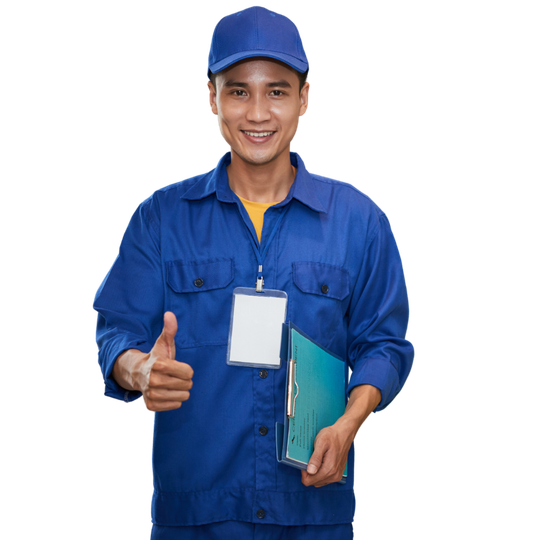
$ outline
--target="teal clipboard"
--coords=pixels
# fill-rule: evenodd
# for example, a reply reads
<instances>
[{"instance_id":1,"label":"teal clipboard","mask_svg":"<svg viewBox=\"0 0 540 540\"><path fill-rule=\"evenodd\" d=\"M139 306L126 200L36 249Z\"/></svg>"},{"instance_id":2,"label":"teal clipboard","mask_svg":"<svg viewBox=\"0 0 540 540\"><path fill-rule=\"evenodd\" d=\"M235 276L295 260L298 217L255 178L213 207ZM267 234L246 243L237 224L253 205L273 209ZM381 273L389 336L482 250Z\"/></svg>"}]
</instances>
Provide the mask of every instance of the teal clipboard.
<instances>
[{"instance_id":1,"label":"teal clipboard","mask_svg":"<svg viewBox=\"0 0 540 540\"><path fill-rule=\"evenodd\" d=\"M283 424L276 422L276 455L279 462L305 470L312 454L315 437L320 430L333 424L344 414L346 403L346 378L347 366L341 358L322 347L289 321L283 325L281 361L286 361L287 369L287 385L285 399L285 412ZM341 483L345 483L347 472L346 466Z\"/></svg>"}]
</instances>

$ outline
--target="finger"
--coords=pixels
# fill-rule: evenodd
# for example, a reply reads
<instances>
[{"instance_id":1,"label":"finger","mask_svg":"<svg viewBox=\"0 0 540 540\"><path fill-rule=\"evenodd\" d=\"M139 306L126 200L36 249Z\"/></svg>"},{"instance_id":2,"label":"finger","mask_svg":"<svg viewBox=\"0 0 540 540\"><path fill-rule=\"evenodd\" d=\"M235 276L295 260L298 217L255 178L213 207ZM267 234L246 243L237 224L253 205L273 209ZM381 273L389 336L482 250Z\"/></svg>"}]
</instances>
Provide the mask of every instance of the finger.
<instances>
[{"instance_id":1,"label":"finger","mask_svg":"<svg viewBox=\"0 0 540 540\"><path fill-rule=\"evenodd\" d=\"M187 394L173 395L179 399L187 400L189 396L189 392L193 386L193 382L191 378L193 371L189 365L168 359L157 359L151 369L149 377L147 390L145 393L145 401L148 392L153 391L184 392ZM169 394L157 394L151 393L152 398L165 399L169 399ZM149 407L152 410L161 410ZM168 375L167 371L172 373Z\"/></svg>"},{"instance_id":2,"label":"finger","mask_svg":"<svg viewBox=\"0 0 540 540\"><path fill-rule=\"evenodd\" d=\"M316 475L311 475L310 478L311 486L320 487L341 480L344 467L340 471L340 467L337 461L337 456L330 451L325 454L325 460L323 464Z\"/></svg>"},{"instance_id":3,"label":"finger","mask_svg":"<svg viewBox=\"0 0 540 540\"><path fill-rule=\"evenodd\" d=\"M311 475L315 475L319 470L324 460L324 456L328 448L325 440L320 438L316 438L314 444L314 451L308 463L307 469L307 473Z\"/></svg>"},{"instance_id":4,"label":"finger","mask_svg":"<svg viewBox=\"0 0 540 540\"><path fill-rule=\"evenodd\" d=\"M147 408L152 411L163 411L172 410L180 408L183 403L189 399L190 395L189 391L174 391L159 389L149 389L143 393L144 400Z\"/></svg>"},{"instance_id":5,"label":"finger","mask_svg":"<svg viewBox=\"0 0 540 540\"><path fill-rule=\"evenodd\" d=\"M179 409L182 405L185 400L173 400L153 400L147 399L143 400L145 408L152 412L171 411L175 409Z\"/></svg>"},{"instance_id":6,"label":"finger","mask_svg":"<svg viewBox=\"0 0 540 540\"><path fill-rule=\"evenodd\" d=\"M193 381L190 379L180 379L177 377L172 377L158 372L150 374L150 379L148 387L149 390L170 391L190 391L193 387Z\"/></svg>"},{"instance_id":7,"label":"finger","mask_svg":"<svg viewBox=\"0 0 540 540\"><path fill-rule=\"evenodd\" d=\"M306 486L322 487L323 486L341 479L341 477L337 478L338 479L334 478L330 471L324 471L324 465L316 475L311 475L304 471L302 475L302 483Z\"/></svg>"},{"instance_id":8,"label":"finger","mask_svg":"<svg viewBox=\"0 0 540 540\"><path fill-rule=\"evenodd\" d=\"M302 479L301 477L302 482L305 486L309 486L320 487L326 485L333 481L328 478L328 471L324 471L324 464L323 466L316 475L309 475L306 471L302 470Z\"/></svg>"},{"instance_id":9,"label":"finger","mask_svg":"<svg viewBox=\"0 0 540 540\"><path fill-rule=\"evenodd\" d=\"M327 472L325 469L325 463L322 463L319 467L316 473L313 474L308 472L307 470L302 470L302 483L307 486L316 485L322 479L326 477ZM315 466L311 461L307 465L311 464Z\"/></svg>"},{"instance_id":10,"label":"finger","mask_svg":"<svg viewBox=\"0 0 540 540\"><path fill-rule=\"evenodd\" d=\"M154 403L178 402L180 403L188 400L190 396L190 391L184 391L164 389L149 389L146 393L146 399Z\"/></svg>"},{"instance_id":11,"label":"finger","mask_svg":"<svg viewBox=\"0 0 540 540\"><path fill-rule=\"evenodd\" d=\"M152 370L168 376L180 379L189 380L192 378L194 373L190 365L185 363L172 360L164 359L160 359L155 362Z\"/></svg>"},{"instance_id":12,"label":"finger","mask_svg":"<svg viewBox=\"0 0 540 540\"><path fill-rule=\"evenodd\" d=\"M316 474L310 474L306 471L302 471L302 481L304 485L309 486L313 485L317 487L322 481L326 481L326 478L329 472L325 470L324 463L323 465Z\"/></svg>"},{"instance_id":13,"label":"finger","mask_svg":"<svg viewBox=\"0 0 540 540\"><path fill-rule=\"evenodd\" d=\"M160 348L159 353L163 354L169 358L175 359L175 344L174 340L178 327L176 316L171 312L169 311L164 314L164 324L162 332L156 342L155 347Z\"/></svg>"}]
</instances>

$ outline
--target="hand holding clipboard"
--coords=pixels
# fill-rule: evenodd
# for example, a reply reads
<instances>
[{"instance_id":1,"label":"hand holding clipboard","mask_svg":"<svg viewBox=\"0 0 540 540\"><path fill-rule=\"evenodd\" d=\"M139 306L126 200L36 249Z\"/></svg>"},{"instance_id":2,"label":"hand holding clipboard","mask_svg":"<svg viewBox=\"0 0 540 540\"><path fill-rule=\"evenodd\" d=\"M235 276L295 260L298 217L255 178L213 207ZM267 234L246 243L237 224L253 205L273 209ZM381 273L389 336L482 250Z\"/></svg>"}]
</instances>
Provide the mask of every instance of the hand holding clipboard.
<instances>
[{"instance_id":1,"label":"hand holding clipboard","mask_svg":"<svg viewBox=\"0 0 540 540\"><path fill-rule=\"evenodd\" d=\"M276 451L278 461L300 469L305 469L313 452L315 437L321 429L332 425L344 414L346 402L346 365L344 361L315 342L290 322L284 325L284 342L281 355L286 357L288 367L285 416L283 424L276 422ZM342 482L344 482L347 474L346 467Z\"/></svg>"}]
</instances>

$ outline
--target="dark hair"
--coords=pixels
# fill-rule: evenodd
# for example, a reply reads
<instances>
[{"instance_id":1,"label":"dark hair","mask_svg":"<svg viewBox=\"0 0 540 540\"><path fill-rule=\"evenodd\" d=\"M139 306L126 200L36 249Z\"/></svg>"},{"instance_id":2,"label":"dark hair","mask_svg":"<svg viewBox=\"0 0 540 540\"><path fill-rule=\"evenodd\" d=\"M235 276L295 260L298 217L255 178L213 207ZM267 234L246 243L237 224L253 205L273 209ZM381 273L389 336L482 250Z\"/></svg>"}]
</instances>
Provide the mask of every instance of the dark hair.
<instances>
[{"instance_id":1,"label":"dark hair","mask_svg":"<svg viewBox=\"0 0 540 540\"><path fill-rule=\"evenodd\" d=\"M299 72L295 70L296 73L299 79L300 87L300 93L307 79L308 72L309 70L303 73ZM210 80L215 88L217 88L216 85L216 77L217 73L213 73L209 71L208 73Z\"/></svg>"}]
</instances>

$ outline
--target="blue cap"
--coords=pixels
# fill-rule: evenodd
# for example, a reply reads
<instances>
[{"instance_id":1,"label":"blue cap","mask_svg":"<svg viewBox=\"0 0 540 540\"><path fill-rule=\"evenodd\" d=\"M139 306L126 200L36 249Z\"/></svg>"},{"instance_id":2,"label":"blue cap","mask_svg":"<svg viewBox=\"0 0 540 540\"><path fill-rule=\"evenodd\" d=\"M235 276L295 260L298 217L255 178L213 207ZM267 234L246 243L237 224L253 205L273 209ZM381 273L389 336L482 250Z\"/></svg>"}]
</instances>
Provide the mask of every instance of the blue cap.
<instances>
[{"instance_id":1,"label":"blue cap","mask_svg":"<svg viewBox=\"0 0 540 540\"><path fill-rule=\"evenodd\" d=\"M287 64L297 71L303 73L309 70L309 66L298 30L292 21L286 17L261 7L252 7L222 18L214 30L209 56L208 73L217 73L241 60L252 57L267 57L276 59Z\"/></svg>"}]
</instances>

